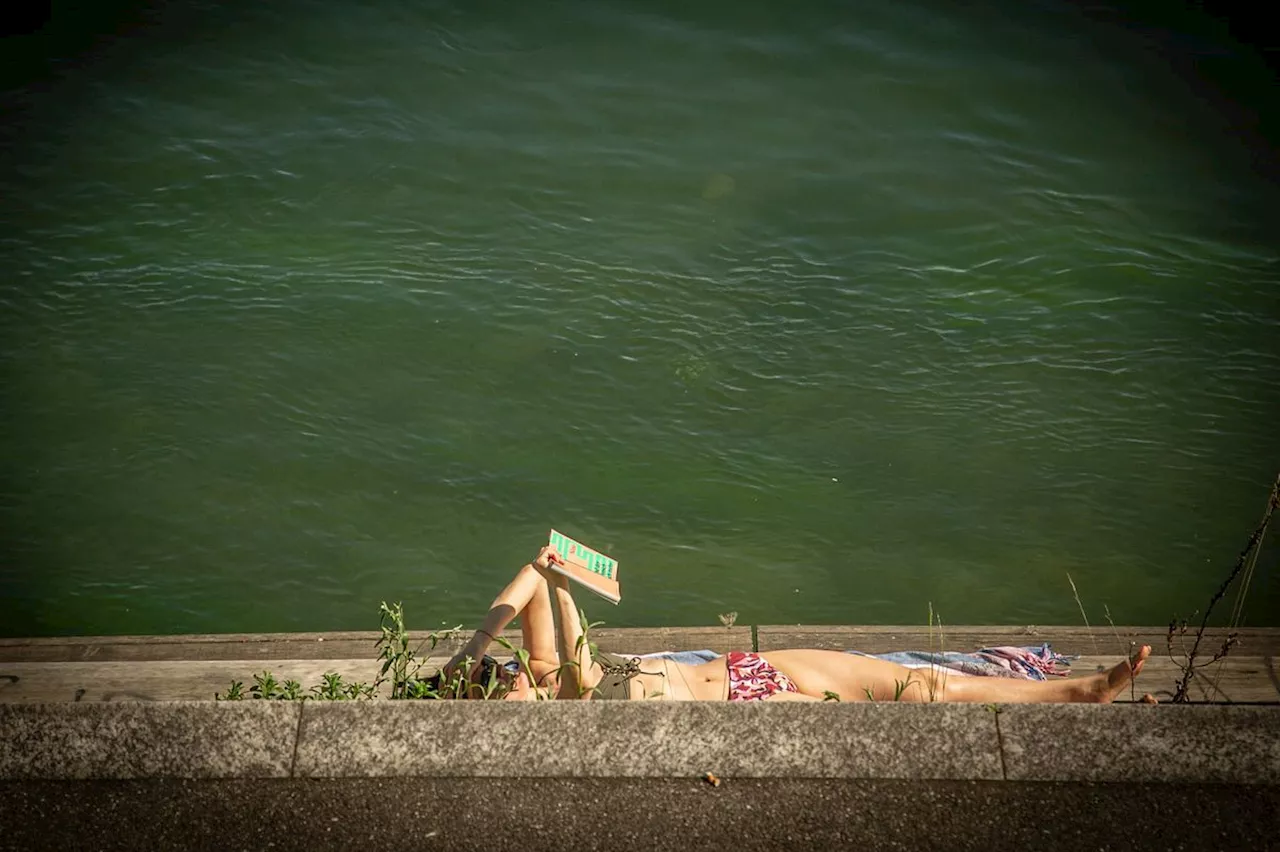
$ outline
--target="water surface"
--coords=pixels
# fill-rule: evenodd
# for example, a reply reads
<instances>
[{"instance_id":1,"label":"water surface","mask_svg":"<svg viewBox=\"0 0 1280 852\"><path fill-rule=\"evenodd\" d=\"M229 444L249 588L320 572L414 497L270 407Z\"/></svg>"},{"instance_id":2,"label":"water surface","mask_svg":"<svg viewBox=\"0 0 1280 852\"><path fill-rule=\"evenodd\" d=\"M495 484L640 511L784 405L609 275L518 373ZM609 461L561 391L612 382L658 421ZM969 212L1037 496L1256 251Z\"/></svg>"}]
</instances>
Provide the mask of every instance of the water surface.
<instances>
[{"instance_id":1,"label":"water surface","mask_svg":"<svg viewBox=\"0 0 1280 852\"><path fill-rule=\"evenodd\" d=\"M611 625L708 625L732 609L743 623L923 623L930 601L949 623L1079 624L1070 574L1094 623L1162 623L1203 606L1257 521L1276 470L1280 322L1273 161L1249 104L1274 81L1255 55L1212 26L1175 33L1049 3L978 14L935 2L863 8L817 3L766 13L727 4L362 4L285 2L172 8L6 95L2 338L0 633L11 635L360 629L373 626L379 599L403 599L415 627L470 622L555 525L620 559L625 601L616 609L583 593L580 602ZM1279 624L1275 557L1263 561L1249 598L1248 623Z\"/></svg>"}]
</instances>

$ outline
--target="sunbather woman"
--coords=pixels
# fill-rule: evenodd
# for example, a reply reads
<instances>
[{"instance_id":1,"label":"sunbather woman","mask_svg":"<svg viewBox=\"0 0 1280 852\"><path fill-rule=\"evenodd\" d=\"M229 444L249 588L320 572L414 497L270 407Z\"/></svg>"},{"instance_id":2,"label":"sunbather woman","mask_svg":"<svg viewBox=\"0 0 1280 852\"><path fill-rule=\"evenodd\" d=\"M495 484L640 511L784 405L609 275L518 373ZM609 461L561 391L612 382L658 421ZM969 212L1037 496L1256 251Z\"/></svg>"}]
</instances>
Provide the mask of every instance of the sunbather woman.
<instances>
[{"instance_id":1,"label":"sunbather woman","mask_svg":"<svg viewBox=\"0 0 1280 852\"><path fill-rule=\"evenodd\" d=\"M760 653L734 652L705 664L689 665L668 659L623 657L599 652L593 657L582 637L579 615L565 577L547 566L564 561L552 547L544 547L532 563L525 565L495 599L481 627L444 668L446 679L468 660L477 661L466 674L476 696L486 691L478 685L497 680L500 688L490 693L513 701L550 697L563 699L760 700L822 701L834 694L844 701L897 698L904 701L1013 702L1110 702L1133 680L1150 654L1150 646L1140 648L1133 660L1121 662L1105 673L1067 680L1045 681L926 674L882 660L826 650L783 650ZM485 655L497 634L519 615L524 650L528 655L527 665L497 665Z\"/></svg>"}]
</instances>

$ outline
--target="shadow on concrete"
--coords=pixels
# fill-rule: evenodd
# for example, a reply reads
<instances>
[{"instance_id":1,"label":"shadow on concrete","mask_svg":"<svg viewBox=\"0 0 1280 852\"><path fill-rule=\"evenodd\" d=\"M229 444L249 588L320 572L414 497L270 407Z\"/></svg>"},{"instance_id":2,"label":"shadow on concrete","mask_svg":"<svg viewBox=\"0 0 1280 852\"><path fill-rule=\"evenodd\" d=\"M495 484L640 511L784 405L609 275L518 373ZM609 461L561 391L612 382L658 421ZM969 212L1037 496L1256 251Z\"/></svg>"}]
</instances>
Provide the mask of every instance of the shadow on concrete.
<instances>
[{"instance_id":1,"label":"shadow on concrete","mask_svg":"<svg viewBox=\"0 0 1280 852\"><path fill-rule=\"evenodd\" d=\"M1073 850L1088 849L1268 849L1280 838L1280 787L1164 784L1068 784L1046 783L724 779L719 787L698 779L380 779L174 780L0 783L0 849L409 849L440 850L747 849Z\"/></svg>"}]
</instances>

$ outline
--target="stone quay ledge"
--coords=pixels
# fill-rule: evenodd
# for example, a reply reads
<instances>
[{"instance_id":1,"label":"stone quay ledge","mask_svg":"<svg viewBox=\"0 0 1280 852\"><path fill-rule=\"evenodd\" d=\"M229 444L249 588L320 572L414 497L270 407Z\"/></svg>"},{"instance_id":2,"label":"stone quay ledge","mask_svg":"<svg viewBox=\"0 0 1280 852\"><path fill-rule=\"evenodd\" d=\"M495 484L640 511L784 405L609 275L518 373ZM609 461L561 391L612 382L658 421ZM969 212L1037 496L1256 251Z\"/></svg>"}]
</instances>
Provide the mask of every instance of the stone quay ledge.
<instances>
[{"instance_id":1,"label":"stone quay ledge","mask_svg":"<svg viewBox=\"0 0 1280 852\"><path fill-rule=\"evenodd\" d=\"M710 773L718 777L1178 783L1280 784L1280 699L1275 672L1280 630L1243 631L1240 644L1219 671L1205 670L1192 705L988 705L827 702L816 704L398 702L211 701L214 692L264 669L311 683L325 670L373 680L375 633L357 633L0 639L0 780L189 778L194 779L388 777L690 778ZM593 636L603 647L626 653L670 650L808 647L868 650L972 650L983 646L1051 644L1058 652L1080 655L1072 667L1080 675L1114 663L1135 642L1156 647L1137 693L1170 689L1179 670L1164 651L1165 631L1155 628L1118 628L1105 636L1075 628L953 627L940 636L917 627L739 626L728 628L599 629ZM445 660L457 644L439 644L427 665Z\"/></svg>"},{"instance_id":2,"label":"stone quay ledge","mask_svg":"<svg viewBox=\"0 0 1280 852\"><path fill-rule=\"evenodd\" d=\"M1074 850L1084 848L1270 848L1280 834L1280 693L1275 672L1280 630L1249 630L1224 665L1193 680L1193 704L995 705L878 703L419 702L211 701L212 693L264 670L312 684L325 670L372 681L375 633L0 639L0 849L212 849L643 849L647 850L752 849ZM1181 672L1166 652L1164 629L954 627L939 635L917 627L737 626L730 628L599 629L592 635L605 648L624 653L809 647L883 652L1048 644L1073 656L1077 676L1114 663L1136 642L1156 649L1140 680L1141 691L1168 692ZM426 662L438 665L457 647L445 642ZM1213 633L1203 646L1212 653L1223 637Z\"/></svg>"},{"instance_id":3,"label":"stone quay ledge","mask_svg":"<svg viewBox=\"0 0 1280 852\"><path fill-rule=\"evenodd\" d=\"M338 672L348 680L373 682L378 670L375 647L378 632L26 638L0 638L0 703L191 701L212 699L234 680L250 683L253 674L270 669L280 681L291 677L304 684L316 683L324 672ZM705 649L720 653L732 650L768 651L789 648L856 650L873 653L909 650L973 651L986 646L1050 644L1056 652L1078 657L1071 666L1074 675L1090 674L1115 663L1139 643L1154 648L1140 680L1141 691L1168 698L1182 672L1167 652L1165 627L1125 627L1091 631L1076 627L957 626L931 631L919 626L739 626L730 627L596 628L591 635L601 648L623 654ZM1198 702L1242 704L1280 704L1280 629L1254 628L1238 631L1239 643L1225 660L1192 681L1191 698ZM438 666L460 646L447 640L425 657L426 666ZM1202 659L1209 659L1222 642L1223 631L1209 631L1202 645ZM519 648L519 631L507 631L502 638ZM427 638L425 633L414 633L415 642Z\"/></svg>"},{"instance_id":4,"label":"stone quay ledge","mask_svg":"<svg viewBox=\"0 0 1280 852\"><path fill-rule=\"evenodd\" d=\"M1272 705L993 705L878 703L764 704L625 702L391 702L204 701L184 702L0 704L0 781L182 779L467 778L726 778L800 778L1037 782L1199 783L1247 785L1280 785L1280 707Z\"/></svg>"}]
</instances>

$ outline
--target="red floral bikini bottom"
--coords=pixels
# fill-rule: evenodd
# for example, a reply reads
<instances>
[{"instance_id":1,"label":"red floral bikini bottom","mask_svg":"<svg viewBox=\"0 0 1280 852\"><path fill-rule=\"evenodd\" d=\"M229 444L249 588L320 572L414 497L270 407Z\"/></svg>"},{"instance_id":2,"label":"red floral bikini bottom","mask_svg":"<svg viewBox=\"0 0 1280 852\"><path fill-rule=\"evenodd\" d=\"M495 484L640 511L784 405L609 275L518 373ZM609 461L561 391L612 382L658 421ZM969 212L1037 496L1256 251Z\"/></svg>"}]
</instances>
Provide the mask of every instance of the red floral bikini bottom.
<instances>
[{"instance_id":1,"label":"red floral bikini bottom","mask_svg":"<svg viewBox=\"0 0 1280 852\"><path fill-rule=\"evenodd\" d=\"M799 691L788 677L756 654L747 652L731 652L726 656L729 690L728 701L743 701L760 700L779 692L795 692Z\"/></svg>"}]
</instances>

